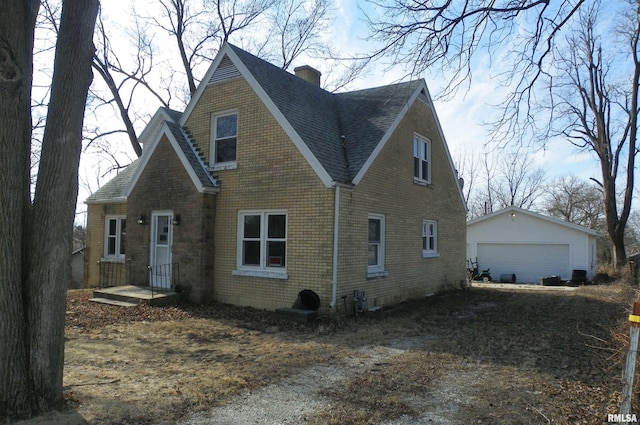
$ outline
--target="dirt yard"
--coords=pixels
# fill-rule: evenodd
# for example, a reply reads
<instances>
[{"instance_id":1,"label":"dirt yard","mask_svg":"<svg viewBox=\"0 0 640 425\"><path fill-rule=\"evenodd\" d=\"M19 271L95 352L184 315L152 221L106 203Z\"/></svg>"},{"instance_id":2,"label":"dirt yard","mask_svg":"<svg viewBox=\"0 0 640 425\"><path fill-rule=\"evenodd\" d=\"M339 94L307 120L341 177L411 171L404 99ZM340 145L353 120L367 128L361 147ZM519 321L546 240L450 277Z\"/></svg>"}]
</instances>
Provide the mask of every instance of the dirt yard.
<instances>
[{"instance_id":1,"label":"dirt yard","mask_svg":"<svg viewBox=\"0 0 640 425\"><path fill-rule=\"evenodd\" d=\"M64 389L68 411L24 422L30 424L316 424L369 424L392 425L427 424L606 424L607 413L616 413L620 395L622 362L625 354L627 309L637 295L625 285L583 287L571 292L477 288L400 305L394 309L334 322L323 320L309 327L279 321L273 313L222 305L118 308L89 303L87 290L69 292Z\"/></svg>"}]
</instances>

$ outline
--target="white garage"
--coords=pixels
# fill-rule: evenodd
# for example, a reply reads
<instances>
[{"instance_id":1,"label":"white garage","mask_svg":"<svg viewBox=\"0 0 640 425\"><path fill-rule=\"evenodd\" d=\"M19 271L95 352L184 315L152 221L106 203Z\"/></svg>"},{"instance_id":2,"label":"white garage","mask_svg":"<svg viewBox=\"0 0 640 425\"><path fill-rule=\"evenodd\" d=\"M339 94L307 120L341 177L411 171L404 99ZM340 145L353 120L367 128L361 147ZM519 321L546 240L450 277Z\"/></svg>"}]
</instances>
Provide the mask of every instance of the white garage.
<instances>
[{"instance_id":1,"label":"white garage","mask_svg":"<svg viewBox=\"0 0 640 425\"><path fill-rule=\"evenodd\" d=\"M557 219L515 207L511 207L467 222L467 259L478 262L480 270L489 268L494 281L498 281L501 275L516 275L517 282L540 282L541 278L551 276L558 276L566 280L571 278L573 270L587 270L587 278L594 276L596 265L596 240L598 235L595 231Z\"/></svg>"}]
</instances>

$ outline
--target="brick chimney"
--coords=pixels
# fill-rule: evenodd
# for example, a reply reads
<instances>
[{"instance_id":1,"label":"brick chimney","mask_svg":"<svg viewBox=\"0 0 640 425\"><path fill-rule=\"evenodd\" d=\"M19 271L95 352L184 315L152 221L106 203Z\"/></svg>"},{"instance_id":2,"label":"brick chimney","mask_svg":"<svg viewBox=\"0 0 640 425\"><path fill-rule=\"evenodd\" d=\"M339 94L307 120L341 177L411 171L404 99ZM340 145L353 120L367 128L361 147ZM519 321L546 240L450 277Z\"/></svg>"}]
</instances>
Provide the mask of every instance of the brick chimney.
<instances>
[{"instance_id":1,"label":"brick chimney","mask_svg":"<svg viewBox=\"0 0 640 425\"><path fill-rule=\"evenodd\" d=\"M294 71L296 76L316 86L320 87L320 82L321 72L308 65L304 65L295 68Z\"/></svg>"}]
</instances>

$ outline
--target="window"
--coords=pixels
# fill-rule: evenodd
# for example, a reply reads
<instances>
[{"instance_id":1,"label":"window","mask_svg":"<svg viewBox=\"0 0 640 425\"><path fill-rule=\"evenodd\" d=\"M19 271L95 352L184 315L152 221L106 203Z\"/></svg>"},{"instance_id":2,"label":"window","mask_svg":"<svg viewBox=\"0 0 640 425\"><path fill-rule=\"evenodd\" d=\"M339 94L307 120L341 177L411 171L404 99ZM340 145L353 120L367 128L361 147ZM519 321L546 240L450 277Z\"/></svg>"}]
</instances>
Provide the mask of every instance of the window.
<instances>
[{"instance_id":1,"label":"window","mask_svg":"<svg viewBox=\"0 0 640 425\"><path fill-rule=\"evenodd\" d=\"M384 271L385 232L384 225L384 215L370 214L368 218L368 276L372 277L380 275L379 273Z\"/></svg>"},{"instance_id":2,"label":"window","mask_svg":"<svg viewBox=\"0 0 640 425\"><path fill-rule=\"evenodd\" d=\"M431 257L438 256L437 249L437 222L430 220L424 220L422 228L422 247L423 257Z\"/></svg>"},{"instance_id":3,"label":"window","mask_svg":"<svg viewBox=\"0 0 640 425\"><path fill-rule=\"evenodd\" d=\"M104 256L107 258L125 258L126 227L126 217L122 216L107 216L105 222L105 249Z\"/></svg>"},{"instance_id":4,"label":"window","mask_svg":"<svg viewBox=\"0 0 640 425\"><path fill-rule=\"evenodd\" d=\"M237 113L227 113L213 116L212 131L213 137L211 157L212 159L211 163L217 164L228 163L233 163L236 161L237 129Z\"/></svg>"},{"instance_id":5,"label":"window","mask_svg":"<svg viewBox=\"0 0 640 425\"><path fill-rule=\"evenodd\" d=\"M238 252L238 270L233 274L286 278L287 217L286 211L252 211L250 212L240 212L238 228L239 241ZM268 273L254 273L263 271Z\"/></svg>"},{"instance_id":6,"label":"window","mask_svg":"<svg viewBox=\"0 0 640 425\"><path fill-rule=\"evenodd\" d=\"M431 183L430 150L430 142L427 140L417 135L414 135L413 142L414 172L414 179L420 182L427 183Z\"/></svg>"}]
</instances>

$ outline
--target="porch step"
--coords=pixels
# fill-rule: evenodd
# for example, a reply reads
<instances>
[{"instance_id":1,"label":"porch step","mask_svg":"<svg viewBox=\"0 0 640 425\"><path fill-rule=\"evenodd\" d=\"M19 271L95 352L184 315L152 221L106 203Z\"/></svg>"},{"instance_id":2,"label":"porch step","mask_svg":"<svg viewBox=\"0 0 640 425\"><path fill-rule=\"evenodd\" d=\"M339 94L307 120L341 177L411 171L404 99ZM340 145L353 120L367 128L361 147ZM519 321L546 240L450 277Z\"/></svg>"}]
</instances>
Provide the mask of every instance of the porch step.
<instances>
[{"instance_id":1,"label":"porch step","mask_svg":"<svg viewBox=\"0 0 640 425\"><path fill-rule=\"evenodd\" d=\"M173 292L158 293L147 287L142 287L130 285L122 286L106 288L93 291L93 298L98 299L105 299L134 305L141 304L145 304L153 306L167 305L179 301L180 294Z\"/></svg>"},{"instance_id":2,"label":"porch step","mask_svg":"<svg viewBox=\"0 0 640 425\"><path fill-rule=\"evenodd\" d=\"M97 297L95 298L90 298L89 301L99 303L112 305L124 307L133 307L139 304L123 301L112 299Z\"/></svg>"}]
</instances>

